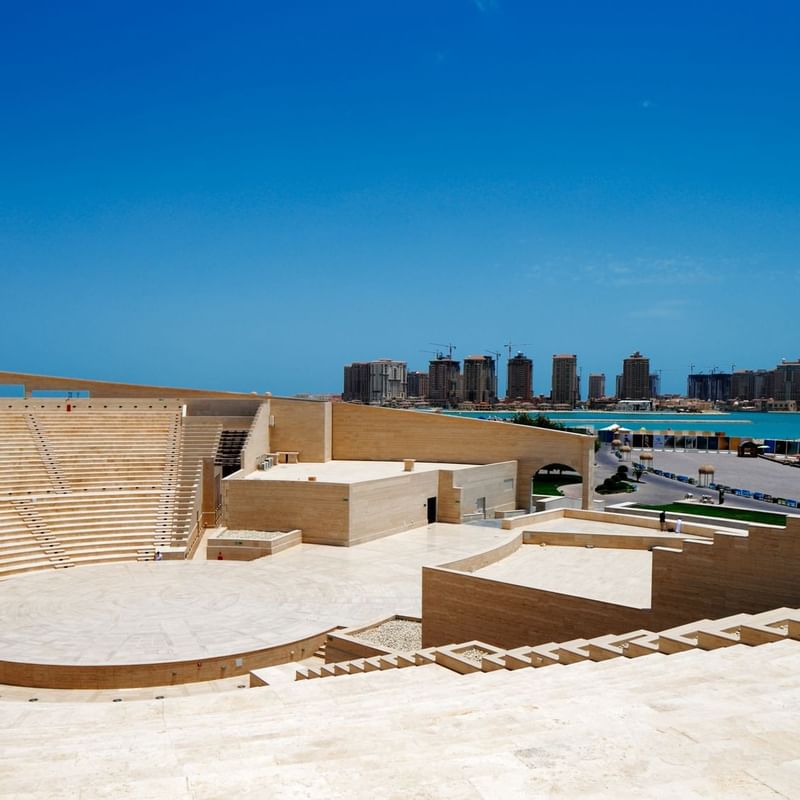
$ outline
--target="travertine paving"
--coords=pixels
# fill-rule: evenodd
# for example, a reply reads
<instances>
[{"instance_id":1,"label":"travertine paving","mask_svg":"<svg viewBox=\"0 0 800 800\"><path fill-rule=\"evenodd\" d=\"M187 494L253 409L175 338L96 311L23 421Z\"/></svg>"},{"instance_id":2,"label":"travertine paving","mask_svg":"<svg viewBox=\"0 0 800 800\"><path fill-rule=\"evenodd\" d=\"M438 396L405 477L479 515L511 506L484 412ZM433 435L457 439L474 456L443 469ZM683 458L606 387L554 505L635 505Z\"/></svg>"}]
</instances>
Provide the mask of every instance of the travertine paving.
<instances>
[{"instance_id":1,"label":"travertine paving","mask_svg":"<svg viewBox=\"0 0 800 800\"><path fill-rule=\"evenodd\" d=\"M112 564L16 577L0 583L0 657L6 660L48 664L133 664L202 658L264 648L306 637L338 625L358 625L393 613L420 615L420 567L483 551L511 537L509 533L482 526L435 524L351 548L304 545L266 559L251 562L213 561L171 561Z\"/></svg>"},{"instance_id":2,"label":"travertine paving","mask_svg":"<svg viewBox=\"0 0 800 800\"><path fill-rule=\"evenodd\" d=\"M608 602L642 608L649 608L651 600L651 576L652 554L646 550L641 550L523 545L520 549L503 560L477 571L478 575L496 580Z\"/></svg>"},{"instance_id":3,"label":"travertine paving","mask_svg":"<svg viewBox=\"0 0 800 800\"><path fill-rule=\"evenodd\" d=\"M206 800L231 797L354 800L379 797L478 800L546 798L724 798L728 800L770 800L800 797L800 763L797 758L800 645L792 640L750 648L740 645L706 653L701 651L553 667L461 676L437 666L379 672L221 694L129 703L0 703L0 725L9 733L0 752L0 794L31 800L58 798L127 798Z\"/></svg>"}]
</instances>

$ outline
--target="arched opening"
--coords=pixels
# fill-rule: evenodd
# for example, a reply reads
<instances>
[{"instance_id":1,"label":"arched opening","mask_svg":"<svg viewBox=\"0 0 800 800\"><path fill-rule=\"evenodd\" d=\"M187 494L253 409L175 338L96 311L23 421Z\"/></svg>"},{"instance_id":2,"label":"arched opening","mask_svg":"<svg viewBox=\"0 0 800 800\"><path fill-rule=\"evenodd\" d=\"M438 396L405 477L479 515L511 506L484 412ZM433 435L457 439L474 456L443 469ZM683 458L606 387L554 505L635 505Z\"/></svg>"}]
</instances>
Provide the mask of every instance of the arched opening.
<instances>
[{"instance_id":1,"label":"arched opening","mask_svg":"<svg viewBox=\"0 0 800 800\"><path fill-rule=\"evenodd\" d=\"M554 462L540 468L532 477L531 486L532 501L531 507L538 510L537 498L544 500L548 498L568 497L577 497L579 501L581 496L580 485L584 481L579 471L569 465ZM574 490L567 487L577 486Z\"/></svg>"}]
</instances>

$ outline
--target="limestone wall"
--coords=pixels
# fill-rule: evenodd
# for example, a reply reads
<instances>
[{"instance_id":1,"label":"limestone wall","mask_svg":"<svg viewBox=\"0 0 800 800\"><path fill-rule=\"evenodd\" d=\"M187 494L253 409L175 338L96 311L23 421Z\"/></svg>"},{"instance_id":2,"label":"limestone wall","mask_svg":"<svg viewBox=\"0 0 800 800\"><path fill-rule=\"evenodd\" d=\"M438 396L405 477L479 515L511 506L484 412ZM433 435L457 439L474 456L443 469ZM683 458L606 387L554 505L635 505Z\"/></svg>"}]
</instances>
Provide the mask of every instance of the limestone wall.
<instances>
[{"instance_id":1,"label":"limestone wall","mask_svg":"<svg viewBox=\"0 0 800 800\"><path fill-rule=\"evenodd\" d=\"M299 460L305 462L326 462L331 460L331 433L332 423L330 402L280 398L272 398L270 402L271 413L275 419L270 434L270 444L273 452L284 451L299 451Z\"/></svg>"},{"instance_id":2,"label":"limestone wall","mask_svg":"<svg viewBox=\"0 0 800 800\"><path fill-rule=\"evenodd\" d=\"M421 472L400 473L397 477L358 483L351 486L350 497L350 543L354 544L427 524L427 501L429 497L437 497L438 475L436 471ZM402 463L398 463L398 469L402 471Z\"/></svg>"},{"instance_id":3,"label":"limestone wall","mask_svg":"<svg viewBox=\"0 0 800 800\"><path fill-rule=\"evenodd\" d=\"M234 480L229 479L223 481L224 526L230 529L283 530L298 528L302 529L304 542L347 545L349 536L349 487L346 485L296 481Z\"/></svg>"},{"instance_id":4,"label":"limestone wall","mask_svg":"<svg viewBox=\"0 0 800 800\"><path fill-rule=\"evenodd\" d=\"M516 480L516 506L529 508L531 479L538 469L554 462L567 464L585 477L582 504L588 509L590 502L594 460L593 437L525 426L410 411L338 403L333 405L332 455L336 459L373 460L399 460L404 458L455 463L489 464L514 460L518 464Z\"/></svg>"},{"instance_id":5,"label":"limestone wall","mask_svg":"<svg viewBox=\"0 0 800 800\"><path fill-rule=\"evenodd\" d=\"M622 633L642 627L657 631L703 618L719 618L739 613L757 613L777 607L800 607L800 518L787 518L787 528L753 527L747 537L737 533L715 532L712 541L685 540L677 547L653 547L651 609L638 609L496 581L441 567L423 567L423 646L431 646L474 639L505 647L590 637L608 633Z\"/></svg>"}]
</instances>

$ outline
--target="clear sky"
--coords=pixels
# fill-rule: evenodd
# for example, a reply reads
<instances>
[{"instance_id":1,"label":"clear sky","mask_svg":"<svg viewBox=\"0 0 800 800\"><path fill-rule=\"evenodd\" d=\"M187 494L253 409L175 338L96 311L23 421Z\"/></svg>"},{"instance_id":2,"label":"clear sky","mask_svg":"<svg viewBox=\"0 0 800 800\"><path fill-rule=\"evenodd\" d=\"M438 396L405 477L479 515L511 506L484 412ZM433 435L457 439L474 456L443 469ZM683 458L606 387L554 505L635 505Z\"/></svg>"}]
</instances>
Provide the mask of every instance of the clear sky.
<instances>
[{"instance_id":1,"label":"clear sky","mask_svg":"<svg viewBox=\"0 0 800 800\"><path fill-rule=\"evenodd\" d=\"M517 343L535 360L535 391L549 392L551 354L575 351L584 374L604 370L611 384L625 356L639 348L663 374L663 390L681 391L688 369L760 368L800 355L800 4L796 2L534 2L530 0L374 0L326 2L0 2L0 278L0 369L273 393L340 391L343 363L380 357L408 360L410 369L424 369L434 342L457 344L456 358Z\"/></svg>"}]
</instances>

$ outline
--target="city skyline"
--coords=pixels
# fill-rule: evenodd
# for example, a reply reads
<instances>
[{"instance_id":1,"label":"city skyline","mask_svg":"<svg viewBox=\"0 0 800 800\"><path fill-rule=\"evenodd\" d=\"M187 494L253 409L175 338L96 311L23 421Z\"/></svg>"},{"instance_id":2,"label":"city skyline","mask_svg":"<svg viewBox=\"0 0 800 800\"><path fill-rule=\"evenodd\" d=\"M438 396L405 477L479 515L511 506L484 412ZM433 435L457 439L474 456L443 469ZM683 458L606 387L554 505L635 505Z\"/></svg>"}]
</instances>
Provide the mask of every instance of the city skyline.
<instances>
[{"instance_id":1,"label":"city skyline","mask_svg":"<svg viewBox=\"0 0 800 800\"><path fill-rule=\"evenodd\" d=\"M242 1L229 6L168 7L145 1L129 9L114 5L8 6L0 36L0 76L5 124L0 127L0 266L6 303L0 322L0 365L9 370L283 394L336 391L344 362L393 355L421 367L429 341L459 343L459 357L516 342L539 364L534 391L549 391L551 354L577 352L583 373L605 372L611 382L623 357L638 347L663 374L663 392L683 392L690 362L702 370L768 366L796 355L781 348L796 338L799 225L800 53L796 45L800 6L781 0L766 5L675 2L664 8L637 3L552 5L507 0L388 4L306 2L297 6ZM231 336L250 343L241 353L229 345Z\"/></svg>"}]
</instances>

